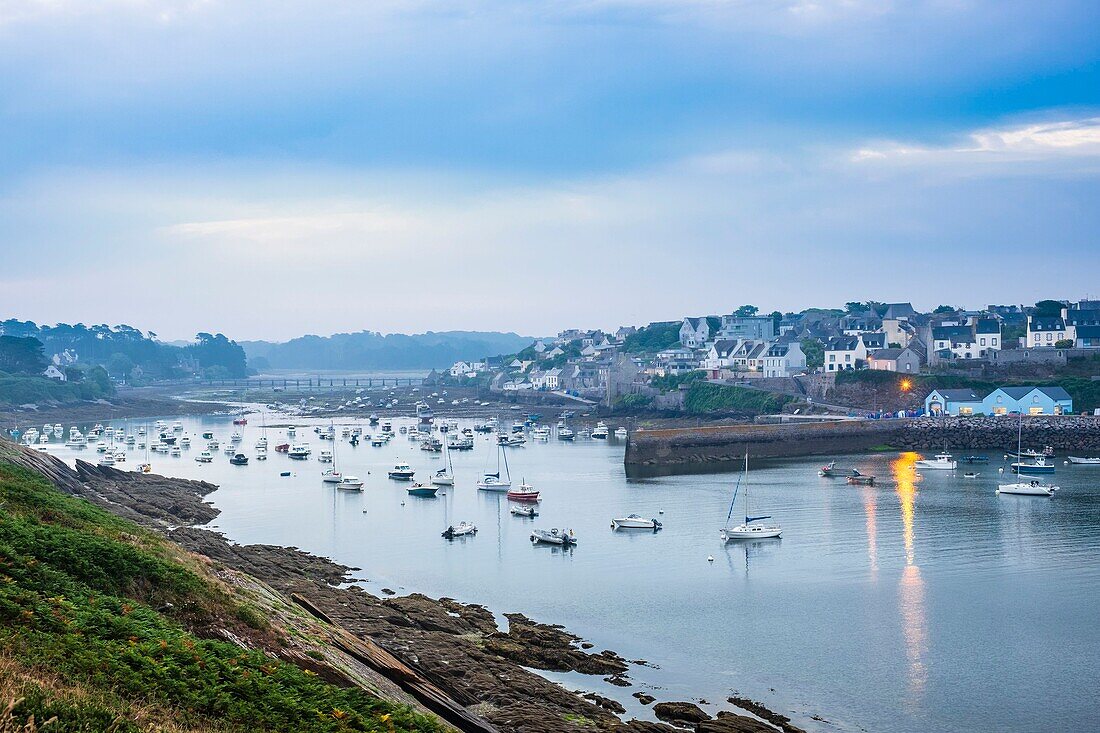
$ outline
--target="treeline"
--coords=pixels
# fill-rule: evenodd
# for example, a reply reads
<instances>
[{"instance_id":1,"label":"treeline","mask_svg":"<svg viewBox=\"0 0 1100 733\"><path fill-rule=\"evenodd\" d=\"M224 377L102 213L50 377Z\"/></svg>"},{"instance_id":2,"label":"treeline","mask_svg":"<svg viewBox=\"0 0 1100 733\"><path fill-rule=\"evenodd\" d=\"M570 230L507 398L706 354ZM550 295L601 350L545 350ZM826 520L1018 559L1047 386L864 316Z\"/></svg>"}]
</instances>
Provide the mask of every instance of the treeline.
<instances>
[{"instance_id":1,"label":"treeline","mask_svg":"<svg viewBox=\"0 0 1100 733\"><path fill-rule=\"evenodd\" d=\"M250 365L256 369L309 369L332 370L382 369L444 369L459 361L474 361L484 357L515 353L531 344L533 339L512 333L486 332L430 332L422 334L387 334L363 331L355 333L340 333L325 337L313 335L304 336L282 343L259 341L241 342L247 353Z\"/></svg>"},{"instance_id":2,"label":"treeline","mask_svg":"<svg viewBox=\"0 0 1100 733\"><path fill-rule=\"evenodd\" d=\"M240 345L221 334L198 333L194 344L178 346L160 342L154 332L144 332L125 324L115 326L74 324L39 325L33 322L10 319L0 322L0 338L8 338L7 349L26 356L26 346L18 346L10 339L32 339L40 345L45 362L39 368L5 369L3 365L4 355L0 352L0 370L9 374L40 375L54 355L58 356L59 368L69 379L80 379L83 372L94 366L102 367L114 380L135 381L181 378L196 374L214 378L247 376L247 364L244 351Z\"/></svg>"}]
</instances>

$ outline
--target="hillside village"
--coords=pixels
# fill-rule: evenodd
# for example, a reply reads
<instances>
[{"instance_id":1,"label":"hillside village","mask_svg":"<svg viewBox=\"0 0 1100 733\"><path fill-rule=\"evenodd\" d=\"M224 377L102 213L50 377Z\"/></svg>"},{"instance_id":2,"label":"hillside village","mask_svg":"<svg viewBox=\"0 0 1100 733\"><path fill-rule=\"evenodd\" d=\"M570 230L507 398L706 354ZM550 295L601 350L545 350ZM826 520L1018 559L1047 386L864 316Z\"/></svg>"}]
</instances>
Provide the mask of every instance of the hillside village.
<instances>
[{"instance_id":1,"label":"hillside village","mask_svg":"<svg viewBox=\"0 0 1100 733\"><path fill-rule=\"evenodd\" d=\"M743 306L730 314L689 316L678 321L654 322L643 327L623 326L614 331L569 329L537 342L517 354L454 364L447 375L452 382L480 382L496 393L533 394L555 393L611 406L628 405L672 409L682 406L682 385L690 381L737 385L796 396L827 395L842 374L841 382L864 381L881 384L888 375L859 377L859 372L883 372L904 375L949 375L992 378L1016 375L1056 376L1068 364L1100 355L1100 301L1045 301L1032 305L992 305L977 311L944 306L922 313L910 303L849 302L844 309L810 309L797 313L761 314L756 306ZM923 395L912 395L914 406L923 402Z\"/></svg>"}]
</instances>

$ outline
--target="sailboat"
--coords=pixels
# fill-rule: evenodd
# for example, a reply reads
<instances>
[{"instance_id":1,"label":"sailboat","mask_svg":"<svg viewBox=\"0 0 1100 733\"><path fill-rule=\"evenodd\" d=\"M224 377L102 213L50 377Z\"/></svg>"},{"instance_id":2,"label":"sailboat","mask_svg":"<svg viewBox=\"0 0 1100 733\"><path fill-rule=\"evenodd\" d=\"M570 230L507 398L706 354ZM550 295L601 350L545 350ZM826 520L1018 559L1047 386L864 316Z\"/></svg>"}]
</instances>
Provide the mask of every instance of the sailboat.
<instances>
[{"instance_id":1,"label":"sailboat","mask_svg":"<svg viewBox=\"0 0 1100 733\"><path fill-rule=\"evenodd\" d=\"M443 445L445 465L434 473L430 481L431 484L439 486L454 486L454 476L452 462L451 462L449 441L443 441Z\"/></svg>"},{"instance_id":2,"label":"sailboat","mask_svg":"<svg viewBox=\"0 0 1100 733\"><path fill-rule=\"evenodd\" d=\"M333 465L322 473L322 482L327 483L340 484L343 479L342 474L338 471L336 459L336 441L333 441L333 449L331 455ZM326 451L322 451L324 454Z\"/></svg>"},{"instance_id":3,"label":"sailboat","mask_svg":"<svg viewBox=\"0 0 1100 733\"><path fill-rule=\"evenodd\" d=\"M1006 484L1000 484L995 492L999 494L1053 497L1054 493L1059 488L1050 484L1043 484L1037 479L1026 477L1024 472L1034 467L1034 464L1018 463L1013 463L1013 469L1018 475L1019 481ZM1018 446L1017 455L1021 454L1022 440L1022 429L1023 417L1022 412L1019 419L1018 436Z\"/></svg>"},{"instance_id":4,"label":"sailboat","mask_svg":"<svg viewBox=\"0 0 1100 733\"><path fill-rule=\"evenodd\" d=\"M766 515L754 517L749 515L749 488L747 480L748 456L746 452L743 472L736 485L727 518L727 526L720 529L720 537L725 542L746 539L756 539L779 538L783 529L777 524L770 525L759 523L772 517ZM728 526L735 506L738 490L742 479L746 479L745 496L745 523L732 527Z\"/></svg>"},{"instance_id":5,"label":"sailboat","mask_svg":"<svg viewBox=\"0 0 1100 733\"><path fill-rule=\"evenodd\" d=\"M495 473L485 473L482 479L477 482L477 488L486 491L505 492L511 487L511 483L507 460L503 445L498 445L497 456L497 469ZM504 464L504 477L501 476L500 466L502 455Z\"/></svg>"}]
</instances>

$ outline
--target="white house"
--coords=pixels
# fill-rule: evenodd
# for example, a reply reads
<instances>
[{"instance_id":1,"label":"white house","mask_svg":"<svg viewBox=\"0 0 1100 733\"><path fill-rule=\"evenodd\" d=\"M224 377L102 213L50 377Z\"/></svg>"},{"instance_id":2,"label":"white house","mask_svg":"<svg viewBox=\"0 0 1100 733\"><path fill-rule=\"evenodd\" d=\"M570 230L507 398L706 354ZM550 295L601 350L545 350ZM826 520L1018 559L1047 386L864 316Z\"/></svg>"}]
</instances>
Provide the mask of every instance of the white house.
<instances>
[{"instance_id":1,"label":"white house","mask_svg":"<svg viewBox=\"0 0 1100 733\"><path fill-rule=\"evenodd\" d=\"M989 351L1000 350L1002 346L1000 321L990 318L968 318L966 323L948 322L930 326L929 360L932 365L945 360L986 358Z\"/></svg>"},{"instance_id":2,"label":"white house","mask_svg":"<svg viewBox=\"0 0 1100 733\"><path fill-rule=\"evenodd\" d=\"M721 339L714 342L711 346L703 363L703 368L712 372L716 372L720 370L732 368L733 364L733 355L738 346L738 341Z\"/></svg>"},{"instance_id":3,"label":"white house","mask_svg":"<svg viewBox=\"0 0 1100 733\"><path fill-rule=\"evenodd\" d=\"M697 318L684 318L679 333L679 340L681 345L689 349L700 348L706 344L711 338L711 321L706 317L699 317Z\"/></svg>"},{"instance_id":4,"label":"white house","mask_svg":"<svg viewBox=\"0 0 1100 733\"><path fill-rule=\"evenodd\" d=\"M51 363L44 371L43 375L48 378L63 382L68 380L66 376L58 367Z\"/></svg>"},{"instance_id":5,"label":"white house","mask_svg":"<svg viewBox=\"0 0 1100 733\"><path fill-rule=\"evenodd\" d=\"M1096 327L1100 326L1100 310L1076 308L1063 308L1059 316L1029 316L1027 327L1027 345L1033 347L1053 347L1056 342L1063 340L1075 341L1075 346L1080 339L1078 331L1085 328L1086 349L1094 347L1093 336Z\"/></svg>"},{"instance_id":6,"label":"white house","mask_svg":"<svg viewBox=\"0 0 1100 733\"><path fill-rule=\"evenodd\" d=\"M458 377L465 376L474 371L474 368L469 364L463 361L458 361L450 368L449 372L451 377Z\"/></svg>"},{"instance_id":7,"label":"white house","mask_svg":"<svg viewBox=\"0 0 1100 733\"><path fill-rule=\"evenodd\" d=\"M806 367L806 357L798 341L792 341L787 343L774 343L765 352L763 364L764 377L790 377L805 371Z\"/></svg>"},{"instance_id":8,"label":"white house","mask_svg":"<svg viewBox=\"0 0 1100 733\"><path fill-rule=\"evenodd\" d=\"M862 339L857 336L841 336L828 339L824 346L824 367L827 372L857 369L867 359L867 349Z\"/></svg>"},{"instance_id":9,"label":"white house","mask_svg":"<svg viewBox=\"0 0 1100 733\"><path fill-rule=\"evenodd\" d=\"M875 370L908 373L915 373L919 371L920 365L920 356L909 347L899 348L881 349L871 352L868 357L868 368Z\"/></svg>"}]
</instances>

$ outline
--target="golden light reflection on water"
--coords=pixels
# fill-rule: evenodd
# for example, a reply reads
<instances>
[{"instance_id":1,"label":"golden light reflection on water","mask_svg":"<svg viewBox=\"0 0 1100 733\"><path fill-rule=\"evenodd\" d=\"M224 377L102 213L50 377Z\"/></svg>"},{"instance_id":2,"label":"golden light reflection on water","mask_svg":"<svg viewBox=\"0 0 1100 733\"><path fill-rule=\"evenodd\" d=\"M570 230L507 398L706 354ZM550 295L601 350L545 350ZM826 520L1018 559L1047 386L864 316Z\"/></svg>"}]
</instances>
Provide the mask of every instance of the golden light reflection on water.
<instances>
[{"instance_id":1,"label":"golden light reflection on water","mask_svg":"<svg viewBox=\"0 0 1100 733\"><path fill-rule=\"evenodd\" d=\"M869 486L864 486L862 492L863 507L865 512L865 519L868 544L868 556L872 578L877 580L878 563L877 554L877 537L876 514L877 503L876 498L876 488Z\"/></svg>"},{"instance_id":2,"label":"golden light reflection on water","mask_svg":"<svg viewBox=\"0 0 1100 733\"><path fill-rule=\"evenodd\" d=\"M927 648L927 633L923 581L915 556L914 529L914 502L919 478L914 464L920 457L915 453L904 453L891 463L891 472L895 485L901 511L904 550L906 563L899 582L899 599L903 633L909 665L909 705L914 706L918 704L926 686L927 672L924 660Z\"/></svg>"}]
</instances>

